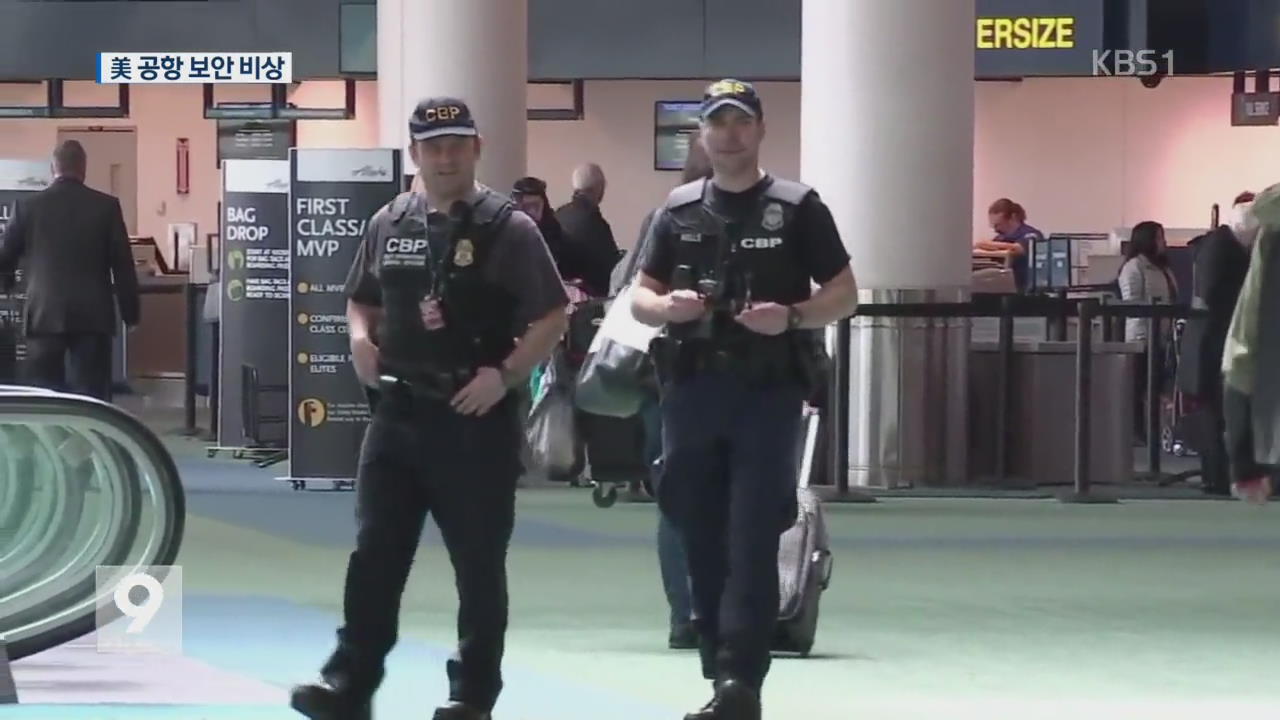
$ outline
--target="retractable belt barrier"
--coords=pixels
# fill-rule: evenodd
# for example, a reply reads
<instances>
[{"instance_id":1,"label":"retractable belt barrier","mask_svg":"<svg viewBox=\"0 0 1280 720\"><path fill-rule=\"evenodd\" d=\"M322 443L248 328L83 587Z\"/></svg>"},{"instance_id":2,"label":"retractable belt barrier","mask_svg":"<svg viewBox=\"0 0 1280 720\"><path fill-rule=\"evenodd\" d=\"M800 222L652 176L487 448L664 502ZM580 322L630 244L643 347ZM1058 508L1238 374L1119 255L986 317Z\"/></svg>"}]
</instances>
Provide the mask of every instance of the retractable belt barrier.
<instances>
[{"instance_id":1,"label":"retractable belt barrier","mask_svg":"<svg viewBox=\"0 0 1280 720\"><path fill-rule=\"evenodd\" d=\"M1160 448L1155 431L1159 424L1159 322L1207 315L1206 311L1183 304L1138 304L1115 301L1104 302L1096 296L1071 298L1064 291L1056 296L982 296L965 303L871 303L860 305L853 317L939 319L970 318L993 318L999 320L999 364L1005 371L998 374L996 422L996 480L1003 480L1007 474L1007 443L1009 392L1008 372L1013 358L1013 319L1018 318L1041 318L1049 322L1048 333L1065 342L1068 318L1078 318L1079 327L1092 329L1094 320L1102 319L1104 342L1113 336L1115 319L1145 318L1148 322L1147 349L1148 477L1164 483L1168 478L1161 472ZM849 484L849 408L851 317L836 323L836 350L829 387L831 415L828 464L835 486L831 501L866 501L865 497L851 491ZM1094 494L1090 474L1090 451L1093 332L1079 331L1076 340L1075 416L1074 439L1074 485L1071 492L1059 498L1066 502L1090 503L1114 501ZM1102 287L1072 288L1072 290L1098 290Z\"/></svg>"}]
</instances>

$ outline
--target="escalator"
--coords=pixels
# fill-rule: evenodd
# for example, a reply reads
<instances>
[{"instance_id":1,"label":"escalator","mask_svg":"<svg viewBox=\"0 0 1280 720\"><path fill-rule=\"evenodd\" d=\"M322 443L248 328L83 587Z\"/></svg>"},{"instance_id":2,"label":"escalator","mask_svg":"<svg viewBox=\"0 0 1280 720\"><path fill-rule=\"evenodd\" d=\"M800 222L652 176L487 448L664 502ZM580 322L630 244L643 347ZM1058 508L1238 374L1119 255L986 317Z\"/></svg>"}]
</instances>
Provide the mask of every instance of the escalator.
<instances>
[{"instance_id":1,"label":"escalator","mask_svg":"<svg viewBox=\"0 0 1280 720\"><path fill-rule=\"evenodd\" d=\"M115 407L86 398L0 384L0 636L10 661L32 655L91 633L104 614L114 619L111 587L133 571L174 564L181 543L185 513L183 493L174 461L157 437L139 421ZM98 577L99 567L118 567L118 577Z\"/></svg>"}]
</instances>

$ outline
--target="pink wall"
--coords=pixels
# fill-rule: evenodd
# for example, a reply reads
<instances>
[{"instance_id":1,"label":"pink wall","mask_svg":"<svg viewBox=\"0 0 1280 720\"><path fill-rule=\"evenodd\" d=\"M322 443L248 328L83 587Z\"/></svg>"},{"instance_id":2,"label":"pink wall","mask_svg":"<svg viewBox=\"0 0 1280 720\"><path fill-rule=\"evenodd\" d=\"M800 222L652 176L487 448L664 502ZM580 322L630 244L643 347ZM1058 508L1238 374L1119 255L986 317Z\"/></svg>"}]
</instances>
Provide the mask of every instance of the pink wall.
<instances>
[{"instance_id":1,"label":"pink wall","mask_svg":"<svg viewBox=\"0 0 1280 720\"><path fill-rule=\"evenodd\" d=\"M1001 196L1013 197L1027 209L1031 222L1047 232L1102 231L1152 218L1170 227L1198 228L1207 225L1212 203L1228 206L1240 189L1259 189L1280 179L1275 169L1280 158L1280 128L1230 127L1230 77L1167 79L1153 91L1130 79L1064 79L978 84L975 150L975 233L986 235L985 204Z\"/></svg>"},{"instance_id":2,"label":"pink wall","mask_svg":"<svg viewBox=\"0 0 1280 720\"><path fill-rule=\"evenodd\" d=\"M566 202L571 194L571 172L580 162L593 161L602 165L609 182L603 209L621 246L633 245L642 219L679 181L681 173L653 171L653 137L654 103L659 100L700 100L704 82L623 81L587 83L585 94L586 118L580 122L550 121L530 123L528 171L547 180L552 203ZM771 172L793 177L799 172L799 85L795 83L761 83L758 88L763 98L768 125L768 134L761 161Z\"/></svg>"},{"instance_id":3,"label":"pink wall","mask_svg":"<svg viewBox=\"0 0 1280 720\"><path fill-rule=\"evenodd\" d=\"M1071 79L977 84L973 234L986 236L985 207L995 198L1008 195L1026 206L1032 222L1046 231L1102 231L1152 217L1172 227L1205 226L1212 202L1227 204L1241 188L1259 189L1277 179L1270 169L1280 162L1280 128L1233 128L1229 126L1230 78L1167 79L1157 90L1147 90L1131 79ZM58 126L121 125L136 127L139 135L139 233L163 238L169 222L196 221L202 234L214 228L219 179L215 164L215 123L202 118L199 86L137 86L132 91L133 117L126 120L0 120L0 157L44 157L52 146ZM604 208L622 245L631 245L641 218L678 179L678 174L652 171L653 102L698 98L702 82L588 82L585 119L577 122L530 122L528 170L549 180L553 203L568 199L570 173L577 162L600 162L611 181ZM778 174L796 176L799 162L799 84L765 83L761 85L769 126L763 164ZM357 120L299 122L299 145L307 147L363 147L377 144L376 84L359 82ZM192 158L191 194L179 197L174 190L174 146L177 137L190 138ZM316 81L299 86L292 98L301 105L340 105L341 84ZM0 86L0 102L40 102L40 86ZM265 99L263 87L219 87L218 100ZM104 89L86 84L69 93L69 103L101 102ZM886 208L887 221L910 214L903 208Z\"/></svg>"},{"instance_id":4,"label":"pink wall","mask_svg":"<svg viewBox=\"0 0 1280 720\"><path fill-rule=\"evenodd\" d=\"M0 158L46 158L55 144L58 128L133 127L138 134L138 235L165 239L169 223L194 221L201 236L216 229L217 204L220 196L220 175L216 165L216 122L202 118L202 87L195 85L134 86L130 92L131 117L126 119L0 120ZM376 139L376 126L369 111L354 121L299 121L299 144L310 147L343 147L373 145ZM301 85L291 98L301 105L342 105L341 83L316 82ZM66 101L68 105L114 104L116 100L113 89L77 83L68 89ZM182 136L190 140L190 194L180 195L176 192L176 140ZM0 85L0 104L41 104L44 98L41 86ZM219 86L216 101L256 101L269 99L262 86ZM375 85L366 82L359 87L359 100L364 111L375 107Z\"/></svg>"}]
</instances>

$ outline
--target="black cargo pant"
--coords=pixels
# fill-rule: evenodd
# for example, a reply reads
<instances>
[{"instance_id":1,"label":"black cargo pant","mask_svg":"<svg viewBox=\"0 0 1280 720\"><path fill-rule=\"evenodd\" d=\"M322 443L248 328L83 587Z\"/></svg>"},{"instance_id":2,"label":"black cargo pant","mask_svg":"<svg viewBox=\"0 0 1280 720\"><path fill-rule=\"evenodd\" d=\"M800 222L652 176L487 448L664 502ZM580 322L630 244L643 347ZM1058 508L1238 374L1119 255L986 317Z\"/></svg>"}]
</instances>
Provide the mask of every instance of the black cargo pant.
<instances>
[{"instance_id":1,"label":"black cargo pant","mask_svg":"<svg viewBox=\"0 0 1280 720\"><path fill-rule=\"evenodd\" d=\"M451 699L487 712L492 709L502 688L501 666L508 615L506 556L514 521L515 488L520 469L516 398L511 394L482 417L458 415L443 401L412 396L404 390L388 389L382 392L363 444L356 483L358 526L356 548L350 557L344 593L344 625L338 630L338 647L321 674L340 678L359 696L371 695L383 679L385 658L398 639L398 618L402 593L417 549L426 516L431 514L439 528L453 566L459 600L458 649L447 665Z\"/></svg>"},{"instance_id":2,"label":"black cargo pant","mask_svg":"<svg viewBox=\"0 0 1280 720\"><path fill-rule=\"evenodd\" d=\"M770 651L779 611L778 551L781 533L793 525L797 513L796 486L804 393L798 384L751 385L731 374L703 373L665 386L662 401L664 467L659 492L659 504L680 528L685 545L692 588L694 626L699 634L703 677L714 680L734 679L760 689L771 665Z\"/></svg>"}]
</instances>

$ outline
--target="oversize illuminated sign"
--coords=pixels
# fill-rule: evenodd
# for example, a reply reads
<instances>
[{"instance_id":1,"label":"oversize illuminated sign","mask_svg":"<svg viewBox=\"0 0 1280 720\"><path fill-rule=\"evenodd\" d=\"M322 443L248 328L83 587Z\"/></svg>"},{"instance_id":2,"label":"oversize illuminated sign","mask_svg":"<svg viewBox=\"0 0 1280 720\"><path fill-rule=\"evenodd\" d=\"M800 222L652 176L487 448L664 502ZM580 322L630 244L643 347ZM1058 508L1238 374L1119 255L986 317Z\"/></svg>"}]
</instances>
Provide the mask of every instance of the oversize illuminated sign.
<instances>
[{"instance_id":1,"label":"oversize illuminated sign","mask_svg":"<svg viewBox=\"0 0 1280 720\"><path fill-rule=\"evenodd\" d=\"M1091 76L1094 52L1107 49L1104 30L1107 14L1105 10L1106 0L977 0L974 27L975 75L980 78L1053 76Z\"/></svg>"},{"instance_id":2,"label":"oversize illuminated sign","mask_svg":"<svg viewBox=\"0 0 1280 720\"><path fill-rule=\"evenodd\" d=\"M1075 47L1075 17L978 17L977 22L977 49L1062 49Z\"/></svg>"}]
</instances>

